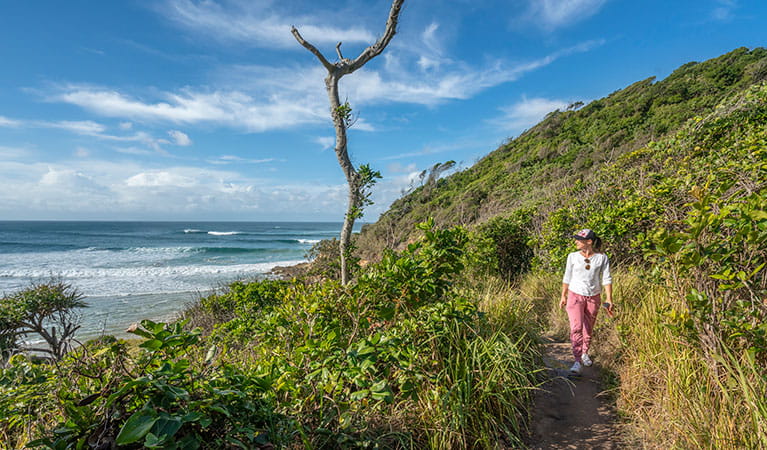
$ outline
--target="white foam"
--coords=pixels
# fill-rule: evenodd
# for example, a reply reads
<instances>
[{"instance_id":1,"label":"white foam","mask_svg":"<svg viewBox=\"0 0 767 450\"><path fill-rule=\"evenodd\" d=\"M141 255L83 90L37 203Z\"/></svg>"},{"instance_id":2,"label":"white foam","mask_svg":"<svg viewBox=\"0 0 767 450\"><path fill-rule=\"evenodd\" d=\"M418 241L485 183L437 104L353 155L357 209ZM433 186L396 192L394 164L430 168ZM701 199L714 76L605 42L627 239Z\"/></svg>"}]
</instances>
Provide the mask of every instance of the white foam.
<instances>
[{"instance_id":1,"label":"white foam","mask_svg":"<svg viewBox=\"0 0 767 450\"><path fill-rule=\"evenodd\" d=\"M313 244L318 243L321 241L317 239L298 239L298 242L304 244Z\"/></svg>"},{"instance_id":2,"label":"white foam","mask_svg":"<svg viewBox=\"0 0 767 450\"><path fill-rule=\"evenodd\" d=\"M192 229L187 229L183 230L185 234L196 233L205 233L205 231L204 230Z\"/></svg>"},{"instance_id":3,"label":"white foam","mask_svg":"<svg viewBox=\"0 0 767 450\"><path fill-rule=\"evenodd\" d=\"M37 281L56 275L71 284L86 296L121 296L151 294L193 292L211 289L221 282L231 281L269 272L273 267L298 264L304 260L294 260L249 264L213 265L149 266L127 267L80 267L64 266L57 270L50 268L15 268L0 270L0 292L13 290L25 284L24 280Z\"/></svg>"},{"instance_id":4,"label":"white foam","mask_svg":"<svg viewBox=\"0 0 767 450\"><path fill-rule=\"evenodd\" d=\"M218 236L222 236L235 235L242 234L242 232L236 231L223 232L215 231L208 231L207 234L212 235Z\"/></svg>"},{"instance_id":5,"label":"white foam","mask_svg":"<svg viewBox=\"0 0 767 450\"><path fill-rule=\"evenodd\" d=\"M111 250L91 248L60 252L36 252L8 254L4 255L0 264L0 276L4 276L11 271L23 271L33 270L58 273L69 268L91 267L102 268L128 267L163 264L176 259L188 257L190 253L197 250L192 247L137 247L124 250L118 249Z\"/></svg>"}]
</instances>

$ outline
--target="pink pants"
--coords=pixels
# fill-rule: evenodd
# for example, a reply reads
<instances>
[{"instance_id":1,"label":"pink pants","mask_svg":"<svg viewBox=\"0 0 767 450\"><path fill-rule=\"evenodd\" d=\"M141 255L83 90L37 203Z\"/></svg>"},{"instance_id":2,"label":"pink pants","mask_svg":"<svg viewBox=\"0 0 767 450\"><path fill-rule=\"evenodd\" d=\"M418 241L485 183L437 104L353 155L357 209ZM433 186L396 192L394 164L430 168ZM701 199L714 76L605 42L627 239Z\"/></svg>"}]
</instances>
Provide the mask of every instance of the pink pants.
<instances>
[{"instance_id":1,"label":"pink pants","mask_svg":"<svg viewBox=\"0 0 767 450\"><path fill-rule=\"evenodd\" d=\"M570 325L570 336L573 354L576 361L581 361L582 354L587 353L590 347L593 328L596 320L601 301L599 294L594 296L583 296L568 290L566 310L568 314Z\"/></svg>"}]
</instances>

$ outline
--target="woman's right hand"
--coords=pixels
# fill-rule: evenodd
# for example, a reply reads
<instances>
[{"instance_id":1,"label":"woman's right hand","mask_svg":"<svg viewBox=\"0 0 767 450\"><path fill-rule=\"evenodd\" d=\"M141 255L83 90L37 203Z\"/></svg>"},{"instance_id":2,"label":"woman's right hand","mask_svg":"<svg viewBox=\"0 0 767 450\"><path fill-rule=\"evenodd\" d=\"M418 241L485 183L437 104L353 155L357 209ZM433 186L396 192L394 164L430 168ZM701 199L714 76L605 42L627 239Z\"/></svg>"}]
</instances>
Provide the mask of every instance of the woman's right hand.
<instances>
[{"instance_id":1,"label":"woman's right hand","mask_svg":"<svg viewBox=\"0 0 767 450\"><path fill-rule=\"evenodd\" d=\"M560 309L564 308L565 307L567 302L567 298L566 296L562 296L560 301L559 304Z\"/></svg>"}]
</instances>

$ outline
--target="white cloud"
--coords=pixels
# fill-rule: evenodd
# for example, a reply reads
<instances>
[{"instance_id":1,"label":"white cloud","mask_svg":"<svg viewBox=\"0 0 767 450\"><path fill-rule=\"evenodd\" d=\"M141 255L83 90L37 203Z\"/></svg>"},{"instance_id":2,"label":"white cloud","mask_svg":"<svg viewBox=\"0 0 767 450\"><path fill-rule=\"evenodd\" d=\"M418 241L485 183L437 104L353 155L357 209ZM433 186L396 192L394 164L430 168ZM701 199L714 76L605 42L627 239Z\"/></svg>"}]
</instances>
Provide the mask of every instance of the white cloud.
<instances>
[{"instance_id":1,"label":"white cloud","mask_svg":"<svg viewBox=\"0 0 767 450\"><path fill-rule=\"evenodd\" d=\"M125 181L125 185L131 187L165 187L169 186L185 188L195 186L197 181L190 177L167 171L152 171L139 173L130 177Z\"/></svg>"},{"instance_id":2,"label":"white cloud","mask_svg":"<svg viewBox=\"0 0 767 450\"><path fill-rule=\"evenodd\" d=\"M444 64L451 61L444 57L444 51L437 34L440 25L433 21L421 34L421 38L422 48L416 50L419 54L417 61L418 67L423 71L435 70L440 68Z\"/></svg>"},{"instance_id":3,"label":"white cloud","mask_svg":"<svg viewBox=\"0 0 767 450\"><path fill-rule=\"evenodd\" d=\"M148 104L125 96L116 91L76 86L69 86L64 92L51 99L77 105L97 113L111 117L132 117L148 119L161 119L176 122L189 122L216 119L222 115L222 111L207 102L203 102L199 98L175 96L173 104L163 101L152 104Z\"/></svg>"},{"instance_id":4,"label":"white cloud","mask_svg":"<svg viewBox=\"0 0 767 450\"><path fill-rule=\"evenodd\" d=\"M558 28L567 27L596 14L603 7L607 0L528 0L528 10L525 18L541 28L552 31Z\"/></svg>"},{"instance_id":5,"label":"white cloud","mask_svg":"<svg viewBox=\"0 0 767 450\"><path fill-rule=\"evenodd\" d=\"M437 35L437 32L439 28L439 24L435 22L431 22L421 34L421 38L426 47L434 53L442 54L442 51L440 41Z\"/></svg>"},{"instance_id":6,"label":"white cloud","mask_svg":"<svg viewBox=\"0 0 767 450\"><path fill-rule=\"evenodd\" d=\"M393 173L405 173L409 174L417 171L417 167L415 163L408 164L407 166L404 166L400 163L392 163L387 166L388 170Z\"/></svg>"},{"instance_id":7,"label":"white cloud","mask_svg":"<svg viewBox=\"0 0 767 450\"><path fill-rule=\"evenodd\" d=\"M174 144L180 146L191 146L192 142L188 135L180 131L176 130L171 130L167 133L172 139Z\"/></svg>"},{"instance_id":8,"label":"white cloud","mask_svg":"<svg viewBox=\"0 0 767 450\"><path fill-rule=\"evenodd\" d=\"M27 158L30 153L28 150L21 148L2 146L0 146L0 159L11 160L9 159Z\"/></svg>"},{"instance_id":9,"label":"white cloud","mask_svg":"<svg viewBox=\"0 0 767 450\"><path fill-rule=\"evenodd\" d=\"M86 192L98 190L98 186L91 177L75 169L58 169L49 167L47 172L39 179L39 184L44 187L52 187L69 191L74 190Z\"/></svg>"},{"instance_id":10,"label":"white cloud","mask_svg":"<svg viewBox=\"0 0 767 450\"><path fill-rule=\"evenodd\" d=\"M122 130L128 130L132 129L133 125L131 122L122 122L119 124L119 128Z\"/></svg>"},{"instance_id":11,"label":"white cloud","mask_svg":"<svg viewBox=\"0 0 767 450\"><path fill-rule=\"evenodd\" d=\"M112 90L94 87L72 85L64 87L63 92L49 96L49 100L70 103L104 116L139 120L162 121L177 123L192 123L211 122L245 129L255 132L289 127L326 120L322 112L306 102L297 100L285 102L275 94L268 98L259 100L246 93L235 91L196 92L188 89L178 93L164 93L161 99L154 102L145 102Z\"/></svg>"},{"instance_id":12,"label":"white cloud","mask_svg":"<svg viewBox=\"0 0 767 450\"><path fill-rule=\"evenodd\" d=\"M90 152L87 148L81 147L77 147L75 151L75 156L82 158L84 158L90 156Z\"/></svg>"},{"instance_id":13,"label":"white cloud","mask_svg":"<svg viewBox=\"0 0 767 450\"><path fill-rule=\"evenodd\" d=\"M484 144L473 139L469 140L452 141L447 143L439 144L427 144L419 149L389 156L383 157L378 160L382 161L397 160L397 159L417 157L425 156L454 151L465 151L465 150L482 148Z\"/></svg>"},{"instance_id":14,"label":"white cloud","mask_svg":"<svg viewBox=\"0 0 767 450\"><path fill-rule=\"evenodd\" d=\"M6 117L2 116L0 116L0 127L16 127L21 126L21 122L17 120L10 119Z\"/></svg>"},{"instance_id":15,"label":"white cloud","mask_svg":"<svg viewBox=\"0 0 767 450\"><path fill-rule=\"evenodd\" d=\"M351 130L359 131L372 132L376 131L376 127L371 124L361 117L357 117L353 124L348 128Z\"/></svg>"},{"instance_id":16,"label":"white cloud","mask_svg":"<svg viewBox=\"0 0 767 450\"><path fill-rule=\"evenodd\" d=\"M334 147L335 141L335 137L327 136L322 136L314 139L315 143L319 144L322 150L326 150Z\"/></svg>"},{"instance_id":17,"label":"white cloud","mask_svg":"<svg viewBox=\"0 0 767 450\"><path fill-rule=\"evenodd\" d=\"M125 154L138 155L151 155L155 153L143 148L139 148L134 146L130 147L121 147L115 148L115 151Z\"/></svg>"},{"instance_id":18,"label":"white cloud","mask_svg":"<svg viewBox=\"0 0 767 450\"><path fill-rule=\"evenodd\" d=\"M216 165L237 164L243 163L250 164L260 164L277 161L275 158L256 159L252 159L242 158L237 156L231 155L223 155L219 157L214 159L210 159L205 162Z\"/></svg>"},{"instance_id":19,"label":"white cloud","mask_svg":"<svg viewBox=\"0 0 767 450\"><path fill-rule=\"evenodd\" d=\"M316 44L341 42L350 43L373 43L376 39L374 35L365 29L354 27L346 29L317 24L313 18L298 16L286 17L272 7L272 2L242 2L234 5L230 3L218 3L214 1L169 0L159 9L168 19L197 34L202 33L218 40L234 42L250 46L272 48L277 47L304 51L289 31L294 23L305 39Z\"/></svg>"},{"instance_id":20,"label":"white cloud","mask_svg":"<svg viewBox=\"0 0 767 450\"><path fill-rule=\"evenodd\" d=\"M96 54L102 56L106 54L106 52L102 50L93 48L85 47L80 47L81 50L86 52Z\"/></svg>"},{"instance_id":21,"label":"white cloud","mask_svg":"<svg viewBox=\"0 0 767 450\"><path fill-rule=\"evenodd\" d=\"M732 20L734 17L734 11L738 6L738 2L735 0L715 0L715 6L711 13L711 19L715 21L719 21L724 22Z\"/></svg>"},{"instance_id":22,"label":"white cloud","mask_svg":"<svg viewBox=\"0 0 767 450\"><path fill-rule=\"evenodd\" d=\"M35 122L36 126L61 129L78 134L87 135L97 135L105 131L106 127L98 123L91 121L60 121L56 122Z\"/></svg>"},{"instance_id":23,"label":"white cloud","mask_svg":"<svg viewBox=\"0 0 767 450\"><path fill-rule=\"evenodd\" d=\"M21 128L22 127L60 129L83 135L93 135L104 132L106 128L104 125L91 121L51 121L29 120L18 120L0 116L0 126Z\"/></svg>"},{"instance_id":24,"label":"white cloud","mask_svg":"<svg viewBox=\"0 0 767 450\"><path fill-rule=\"evenodd\" d=\"M148 146L158 152L163 153L162 145L172 143L165 139L157 138L144 131L136 132L130 135L116 135L106 133L107 129L105 125L90 120L84 121L64 121L16 120L0 117L15 127L58 129L81 135L94 137L103 140L119 142L139 142ZM185 133L173 130L168 133L174 141L175 145L190 145L191 141ZM123 124L118 127L126 131L132 127L124 127ZM78 149L78 156L82 156L83 152Z\"/></svg>"},{"instance_id":25,"label":"white cloud","mask_svg":"<svg viewBox=\"0 0 767 450\"><path fill-rule=\"evenodd\" d=\"M524 98L519 102L506 108L502 108L503 114L500 118L495 119L491 121L502 129L518 133L534 125L540 121L549 113L558 109L563 110L567 107L569 103L562 100L541 98Z\"/></svg>"},{"instance_id":26,"label":"white cloud","mask_svg":"<svg viewBox=\"0 0 767 450\"><path fill-rule=\"evenodd\" d=\"M161 146L172 143L165 139L157 138L147 132L141 131L130 135L120 135L98 134L94 135L96 138L109 141L118 142L137 142L145 145L153 149L155 152L167 155L167 152ZM127 153L140 154L134 151L122 151L122 153ZM127 149L135 149L135 147L130 147Z\"/></svg>"}]
</instances>

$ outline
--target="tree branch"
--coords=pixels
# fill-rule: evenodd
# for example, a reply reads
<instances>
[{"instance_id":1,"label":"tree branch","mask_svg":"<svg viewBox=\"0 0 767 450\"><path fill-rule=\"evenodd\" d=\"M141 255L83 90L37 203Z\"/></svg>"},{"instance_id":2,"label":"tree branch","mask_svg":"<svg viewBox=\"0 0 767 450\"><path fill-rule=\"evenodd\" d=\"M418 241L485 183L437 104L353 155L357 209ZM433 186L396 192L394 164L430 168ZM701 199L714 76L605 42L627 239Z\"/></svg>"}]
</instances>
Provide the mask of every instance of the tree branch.
<instances>
[{"instance_id":1,"label":"tree branch","mask_svg":"<svg viewBox=\"0 0 767 450\"><path fill-rule=\"evenodd\" d=\"M398 17L402 7L404 0L394 0L391 7L385 30L383 34L376 43L366 48L349 66L349 73L353 72L360 68L371 59L378 55L384 50L396 33L398 21Z\"/></svg>"},{"instance_id":2,"label":"tree branch","mask_svg":"<svg viewBox=\"0 0 767 450\"><path fill-rule=\"evenodd\" d=\"M342 44L342 42L338 42L337 46L336 47L336 51L339 58L339 61L343 61L344 59L340 48Z\"/></svg>"},{"instance_id":3,"label":"tree branch","mask_svg":"<svg viewBox=\"0 0 767 450\"><path fill-rule=\"evenodd\" d=\"M300 44L316 56L325 68L330 72L334 70L335 66L328 61L317 48L305 40L301 35L297 29L293 26L290 31L298 42Z\"/></svg>"}]
</instances>

